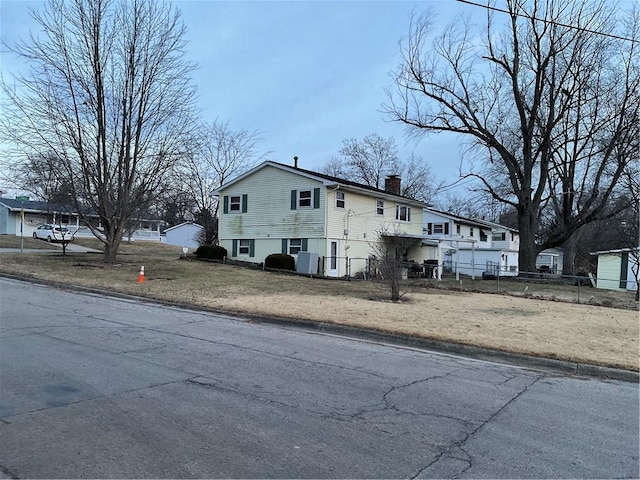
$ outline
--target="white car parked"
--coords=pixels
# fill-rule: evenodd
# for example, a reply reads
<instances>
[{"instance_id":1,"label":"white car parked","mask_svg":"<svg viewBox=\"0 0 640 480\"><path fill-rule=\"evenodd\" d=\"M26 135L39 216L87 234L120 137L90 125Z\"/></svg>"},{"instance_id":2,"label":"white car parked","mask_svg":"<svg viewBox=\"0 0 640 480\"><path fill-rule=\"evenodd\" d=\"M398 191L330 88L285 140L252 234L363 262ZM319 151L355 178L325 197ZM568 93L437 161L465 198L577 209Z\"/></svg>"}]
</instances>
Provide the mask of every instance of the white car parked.
<instances>
[{"instance_id":1,"label":"white car parked","mask_svg":"<svg viewBox=\"0 0 640 480\"><path fill-rule=\"evenodd\" d=\"M49 242L53 242L67 240L72 240L72 235L68 228L53 224L45 224L37 227L33 234L33 239L40 239L45 240Z\"/></svg>"}]
</instances>

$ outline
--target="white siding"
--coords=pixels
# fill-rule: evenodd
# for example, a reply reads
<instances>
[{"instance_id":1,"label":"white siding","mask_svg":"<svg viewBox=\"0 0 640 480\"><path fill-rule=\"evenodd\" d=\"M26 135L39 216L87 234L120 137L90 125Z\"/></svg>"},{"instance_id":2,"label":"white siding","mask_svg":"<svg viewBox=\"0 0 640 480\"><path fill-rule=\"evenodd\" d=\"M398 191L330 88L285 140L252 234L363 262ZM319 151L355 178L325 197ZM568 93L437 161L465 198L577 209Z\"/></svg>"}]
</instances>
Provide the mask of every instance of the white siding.
<instances>
[{"instance_id":1,"label":"white siding","mask_svg":"<svg viewBox=\"0 0 640 480\"><path fill-rule=\"evenodd\" d=\"M324 236L324 188L320 188L320 209L291 209L291 190L307 190L322 187L322 183L272 167L267 166L220 192L220 201L222 206L224 196L247 195L247 213L221 213L219 228L221 240L275 238L316 238Z\"/></svg>"},{"instance_id":2,"label":"white siding","mask_svg":"<svg viewBox=\"0 0 640 480\"><path fill-rule=\"evenodd\" d=\"M602 254L598 256L597 275L597 282L596 284L597 288L613 290L619 290L621 263L621 256L618 254Z\"/></svg>"},{"instance_id":3,"label":"white siding","mask_svg":"<svg viewBox=\"0 0 640 480\"><path fill-rule=\"evenodd\" d=\"M622 261L623 257L622 252L617 253L605 253L598 255L597 276L597 288L612 290L625 290L635 291L637 287L635 276L632 268L635 260L633 254L629 253L624 256L628 255L628 259L626 267L626 284L624 289L619 286L622 279L621 271L622 269Z\"/></svg>"},{"instance_id":4,"label":"white siding","mask_svg":"<svg viewBox=\"0 0 640 480\"><path fill-rule=\"evenodd\" d=\"M204 230L202 226L194 224L183 224L177 226L174 228L167 229L165 236L165 243L172 245L193 248L197 248L199 245L198 237L203 230Z\"/></svg>"}]
</instances>

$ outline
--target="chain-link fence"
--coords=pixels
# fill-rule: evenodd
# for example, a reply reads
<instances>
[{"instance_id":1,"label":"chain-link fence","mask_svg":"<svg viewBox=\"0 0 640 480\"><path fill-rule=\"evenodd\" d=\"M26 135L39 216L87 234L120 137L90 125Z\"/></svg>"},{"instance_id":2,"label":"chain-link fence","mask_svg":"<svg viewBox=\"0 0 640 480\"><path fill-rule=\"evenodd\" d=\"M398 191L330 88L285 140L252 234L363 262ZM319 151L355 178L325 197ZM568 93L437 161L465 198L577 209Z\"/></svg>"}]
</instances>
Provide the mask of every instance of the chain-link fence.
<instances>
[{"instance_id":1,"label":"chain-link fence","mask_svg":"<svg viewBox=\"0 0 640 480\"><path fill-rule=\"evenodd\" d=\"M563 275L544 268L538 271L522 273L508 265L459 263L453 262L445 263L441 267L434 261L421 264L414 262L405 262L401 264L403 278L415 288L437 288L472 292L503 293L518 296L636 309L639 305L635 299L636 279L626 279L606 278L588 274L576 275ZM329 257L320 257L319 262L320 272L331 272L331 266L338 276L354 280L364 280L385 281L376 258ZM603 284L614 285L616 289L595 288ZM442 272L437 271L442 267Z\"/></svg>"}]
</instances>

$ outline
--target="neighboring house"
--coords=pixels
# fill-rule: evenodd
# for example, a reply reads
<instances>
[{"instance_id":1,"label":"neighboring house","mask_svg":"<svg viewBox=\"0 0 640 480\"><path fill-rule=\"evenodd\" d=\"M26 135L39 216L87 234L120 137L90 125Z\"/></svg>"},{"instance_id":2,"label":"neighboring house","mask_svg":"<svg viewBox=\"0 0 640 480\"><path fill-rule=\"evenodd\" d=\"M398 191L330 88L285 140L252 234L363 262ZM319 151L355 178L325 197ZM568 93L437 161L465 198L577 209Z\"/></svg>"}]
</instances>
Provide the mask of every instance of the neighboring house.
<instances>
[{"instance_id":1,"label":"neighboring house","mask_svg":"<svg viewBox=\"0 0 640 480\"><path fill-rule=\"evenodd\" d=\"M4 234L28 237L32 236L36 228L42 224L57 224L67 227L78 237L85 237L90 238L94 236L90 229L82 223L77 212L68 206L49 202L16 199L0 198L0 234ZM160 240L160 231L158 221L150 219L138 219L135 228L125 234L125 240ZM88 217L94 226L100 229L100 220L98 215L89 213Z\"/></svg>"},{"instance_id":2,"label":"neighboring house","mask_svg":"<svg viewBox=\"0 0 640 480\"><path fill-rule=\"evenodd\" d=\"M597 256L597 279L596 288L611 290L630 290L635 291L637 287L636 273L640 267L638 263L638 251L628 248L622 249L592 252L591 255ZM631 253L635 251L635 254Z\"/></svg>"},{"instance_id":3,"label":"neighboring house","mask_svg":"<svg viewBox=\"0 0 640 480\"><path fill-rule=\"evenodd\" d=\"M538 272L545 273L558 276L562 275L564 251L559 248L550 248L542 251L536 256L536 268Z\"/></svg>"},{"instance_id":4,"label":"neighboring house","mask_svg":"<svg viewBox=\"0 0 640 480\"><path fill-rule=\"evenodd\" d=\"M430 258L438 258L438 263L447 271L473 276L479 276L486 272L496 275L509 276L518 276L518 260L519 238L518 231L495 223L476 219L470 219L429 208L425 208L423 216L424 221L423 230L425 237L425 243L431 247Z\"/></svg>"},{"instance_id":5,"label":"neighboring house","mask_svg":"<svg viewBox=\"0 0 640 480\"><path fill-rule=\"evenodd\" d=\"M204 231L204 227L198 224L191 222L185 222L166 229L165 232L165 243L177 246L193 248L197 248L200 244L199 238Z\"/></svg>"},{"instance_id":6,"label":"neighboring house","mask_svg":"<svg viewBox=\"0 0 640 480\"><path fill-rule=\"evenodd\" d=\"M287 253L297 258L299 252L305 251L317 254L320 274L335 277L349 275L354 276L367 270L369 257L375 253L375 244L380 241L380 235L398 233L416 239L412 246L405 252L404 259L420 263L429 258L427 249L422 247L423 209L427 204L400 195L400 178L393 176L387 178L383 190L311 171L289 165L267 161L220 187L215 193L219 197L221 208L219 223L219 242L227 249L230 258L260 263L271 253Z\"/></svg>"}]
</instances>

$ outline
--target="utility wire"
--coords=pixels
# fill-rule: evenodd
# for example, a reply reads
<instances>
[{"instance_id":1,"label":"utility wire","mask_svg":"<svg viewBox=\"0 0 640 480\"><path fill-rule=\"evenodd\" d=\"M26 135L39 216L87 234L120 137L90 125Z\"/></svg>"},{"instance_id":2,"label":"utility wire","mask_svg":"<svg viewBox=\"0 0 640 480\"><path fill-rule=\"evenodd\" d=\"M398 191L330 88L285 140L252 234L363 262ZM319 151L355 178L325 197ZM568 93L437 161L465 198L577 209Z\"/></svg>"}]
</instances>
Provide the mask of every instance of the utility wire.
<instances>
[{"instance_id":1,"label":"utility wire","mask_svg":"<svg viewBox=\"0 0 640 480\"><path fill-rule=\"evenodd\" d=\"M627 37L620 36L613 34L592 30L551 20L534 17L528 15L510 11L489 5L485 5L468 0L455 0L458 2L483 8L490 10L517 16L529 19L551 24L584 32L620 40L628 41L634 43L638 43L639 40Z\"/></svg>"}]
</instances>

